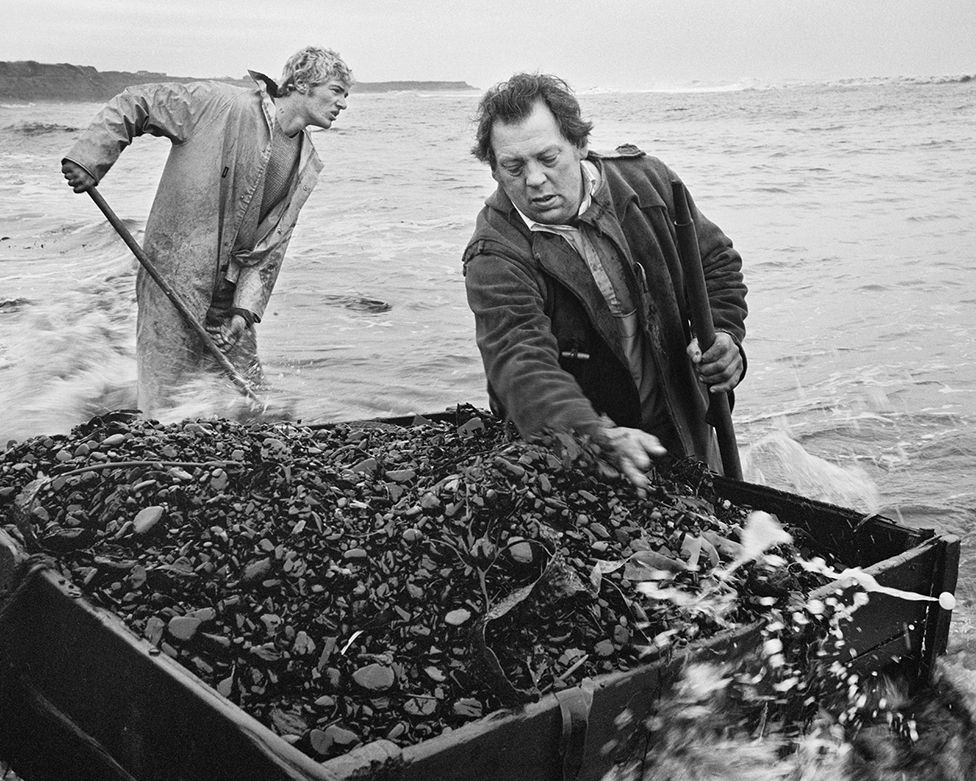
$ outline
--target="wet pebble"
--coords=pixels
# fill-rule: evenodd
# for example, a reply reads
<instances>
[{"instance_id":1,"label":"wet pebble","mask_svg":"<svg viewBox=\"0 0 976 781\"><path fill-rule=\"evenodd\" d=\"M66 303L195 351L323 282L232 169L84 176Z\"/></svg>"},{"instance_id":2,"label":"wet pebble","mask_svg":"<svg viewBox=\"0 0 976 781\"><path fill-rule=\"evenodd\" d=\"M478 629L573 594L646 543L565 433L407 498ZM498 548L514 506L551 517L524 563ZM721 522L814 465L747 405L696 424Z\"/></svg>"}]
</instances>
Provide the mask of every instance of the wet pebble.
<instances>
[{"instance_id":1,"label":"wet pebble","mask_svg":"<svg viewBox=\"0 0 976 781\"><path fill-rule=\"evenodd\" d=\"M396 679L395 673L391 667L375 663L360 668L353 672L353 679L359 686L370 691L385 691L393 686Z\"/></svg>"},{"instance_id":2,"label":"wet pebble","mask_svg":"<svg viewBox=\"0 0 976 781\"><path fill-rule=\"evenodd\" d=\"M140 534L145 534L152 530L164 517L165 511L163 507L159 506L150 506L139 511L132 522L132 528L135 533Z\"/></svg>"},{"instance_id":3,"label":"wet pebble","mask_svg":"<svg viewBox=\"0 0 976 781\"><path fill-rule=\"evenodd\" d=\"M200 626L202 621L198 618L187 616L178 616L171 618L167 625L167 632L176 639L182 641L187 641L193 638Z\"/></svg>"}]
</instances>

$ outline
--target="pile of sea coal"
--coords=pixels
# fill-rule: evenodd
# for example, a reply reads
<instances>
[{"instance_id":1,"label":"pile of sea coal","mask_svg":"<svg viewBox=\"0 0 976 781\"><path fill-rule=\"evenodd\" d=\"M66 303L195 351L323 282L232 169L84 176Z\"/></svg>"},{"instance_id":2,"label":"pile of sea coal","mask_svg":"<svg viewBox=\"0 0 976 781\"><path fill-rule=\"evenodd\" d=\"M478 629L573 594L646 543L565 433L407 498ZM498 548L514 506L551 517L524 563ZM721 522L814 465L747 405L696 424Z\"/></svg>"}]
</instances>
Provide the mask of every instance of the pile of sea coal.
<instances>
[{"instance_id":1,"label":"pile of sea coal","mask_svg":"<svg viewBox=\"0 0 976 781\"><path fill-rule=\"evenodd\" d=\"M658 466L650 496L640 496L628 483L595 470L592 451L567 437L554 437L547 447L516 440L503 422L465 406L439 422L417 419L413 425L343 424L317 429L291 424L241 424L215 419L164 425L121 412L96 418L65 436L38 437L11 447L0 457L0 501L10 530L32 551L49 553L92 603L115 611L132 630L314 757L331 757L379 737L411 745L502 707L525 702L593 676L634 667L663 652L756 618L772 606L802 601L813 577L784 566L774 581L743 565L729 579L736 597L714 612L643 597L638 585L662 577L686 590L737 553L736 539L747 510L714 498L707 472L688 460Z\"/></svg>"}]
</instances>

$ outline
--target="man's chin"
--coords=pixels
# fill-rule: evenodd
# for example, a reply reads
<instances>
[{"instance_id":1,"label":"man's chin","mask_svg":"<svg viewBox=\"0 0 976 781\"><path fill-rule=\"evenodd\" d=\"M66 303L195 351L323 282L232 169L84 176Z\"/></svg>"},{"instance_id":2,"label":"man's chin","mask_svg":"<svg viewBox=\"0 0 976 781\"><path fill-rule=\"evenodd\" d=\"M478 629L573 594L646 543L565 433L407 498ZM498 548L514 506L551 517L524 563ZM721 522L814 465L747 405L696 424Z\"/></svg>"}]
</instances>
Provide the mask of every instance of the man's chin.
<instances>
[{"instance_id":1,"label":"man's chin","mask_svg":"<svg viewBox=\"0 0 976 781\"><path fill-rule=\"evenodd\" d=\"M565 210L557 206L546 209L529 209L525 211L529 218L538 223L548 225L553 225L566 224L570 218L565 212Z\"/></svg>"}]
</instances>

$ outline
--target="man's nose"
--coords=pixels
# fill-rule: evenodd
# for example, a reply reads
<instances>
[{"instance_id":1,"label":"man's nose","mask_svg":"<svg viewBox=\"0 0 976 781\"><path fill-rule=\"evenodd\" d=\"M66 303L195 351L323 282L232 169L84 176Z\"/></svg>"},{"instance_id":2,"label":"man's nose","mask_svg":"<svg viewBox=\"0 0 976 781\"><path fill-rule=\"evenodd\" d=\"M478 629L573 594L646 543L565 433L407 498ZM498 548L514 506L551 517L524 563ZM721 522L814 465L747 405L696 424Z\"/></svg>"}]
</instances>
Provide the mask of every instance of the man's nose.
<instances>
[{"instance_id":1,"label":"man's nose","mask_svg":"<svg viewBox=\"0 0 976 781\"><path fill-rule=\"evenodd\" d=\"M530 163L526 165L525 176L526 185L530 187L537 187L545 183L546 178L544 170L542 166L536 163Z\"/></svg>"}]
</instances>

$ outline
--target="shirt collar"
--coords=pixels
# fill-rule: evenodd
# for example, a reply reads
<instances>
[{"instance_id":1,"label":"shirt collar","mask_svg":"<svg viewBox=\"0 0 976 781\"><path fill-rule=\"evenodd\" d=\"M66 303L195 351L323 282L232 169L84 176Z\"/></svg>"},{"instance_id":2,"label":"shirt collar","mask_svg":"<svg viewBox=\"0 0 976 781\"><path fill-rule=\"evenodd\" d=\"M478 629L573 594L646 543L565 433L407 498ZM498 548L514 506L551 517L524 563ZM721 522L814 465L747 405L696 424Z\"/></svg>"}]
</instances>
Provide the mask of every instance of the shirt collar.
<instances>
[{"instance_id":1,"label":"shirt collar","mask_svg":"<svg viewBox=\"0 0 976 781\"><path fill-rule=\"evenodd\" d=\"M248 74L254 82L266 92L270 97L274 98L278 97L278 88L276 82L265 74L252 70L248 70Z\"/></svg>"},{"instance_id":2,"label":"shirt collar","mask_svg":"<svg viewBox=\"0 0 976 781\"><path fill-rule=\"evenodd\" d=\"M266 120L269 132L273 133L275 125L275 117L276 113L274 99L277 93L277 86L274 81L265 75L256 71L249 70L248 74L255 83L261 98L262 109Z\"/></svg>"},{"instance_id":3,"label":"shirt collar","mask_svg":"<svg viewBox=\"0 0 976 781\"><path fill-rule=\"evenodd\" d=\"M580 166L583 179L583 196L576 217L582 216L589 208L600 183L600 173L598 169L591 161L585 159L580 161ZM543 230L557 231L578 230L575 226L567 224L550 225L536 222L523 213L513 202L513 206L529 229L534 231Z\"/></svg>"}]
</instances>

